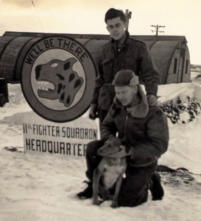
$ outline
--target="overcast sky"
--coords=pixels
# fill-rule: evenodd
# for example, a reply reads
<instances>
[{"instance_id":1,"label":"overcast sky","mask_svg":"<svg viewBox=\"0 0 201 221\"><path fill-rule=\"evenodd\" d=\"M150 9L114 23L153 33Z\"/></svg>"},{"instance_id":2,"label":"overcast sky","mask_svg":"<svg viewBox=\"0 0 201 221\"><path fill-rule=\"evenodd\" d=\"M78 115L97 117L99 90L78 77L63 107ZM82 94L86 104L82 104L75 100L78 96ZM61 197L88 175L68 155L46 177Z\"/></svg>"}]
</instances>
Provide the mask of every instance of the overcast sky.
<instances>
[{"instance_id":1,"label":"overcast sky","mask_svg":"<svg viewBox=\"0 0 201 221\"><path fill-rule=\"evenodd\" d=\"M133 35L153 35L151 25L164 25L167 27L159 29L165 33L159 33L162 35L184 35L188 42L192 64L201 64L201 0L119 0L39 0L0 0L0 34L4 34L4 31L25 31L74 33L101 34L107 34L104 21L104 14L108 8L113 7L124 10L129 9L132 13L132 17L129 24L129 32Z\"/></svg>"}]
</instances>

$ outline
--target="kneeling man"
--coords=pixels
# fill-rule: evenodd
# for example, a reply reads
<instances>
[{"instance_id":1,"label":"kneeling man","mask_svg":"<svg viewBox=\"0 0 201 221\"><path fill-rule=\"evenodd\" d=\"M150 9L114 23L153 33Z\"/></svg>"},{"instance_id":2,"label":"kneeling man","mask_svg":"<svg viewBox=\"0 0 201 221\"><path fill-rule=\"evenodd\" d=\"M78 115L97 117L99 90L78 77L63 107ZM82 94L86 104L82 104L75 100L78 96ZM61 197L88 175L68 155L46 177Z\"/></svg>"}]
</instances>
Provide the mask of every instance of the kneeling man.
<instances>
[{"instance_id":1,"label":"kneeling man","mask_svg":"<svg viewBox=\"0 0 201 221\"><path fill-rule=\"evenodd\" d=\"M111 140L116 137L120 138L121 143L126 146L127 151L132 153L127 160L127 167L126 174L121 187L118 202L118 206L136 206L146 201L147 201L148 191L149 187L151 190L153 199L162 198L163 190L160 184L160 180L155 172L157 165L158 158L167 150L169 137L167 120L166 117L160 108L156 106L149 106L145 95L139 83L139 80L133 71L127 69L125 70L121 70L116 74L112 84L113 84L115 91L115 96L114 101L105 119L104 118L102 129L101 128L102 139L98 141L94 141L88 144L86 156L87 164L87 169L86 174L89 180L87 189L77 194L79 198L88 198L92 197L92 182L93 172L101 160L101 157L97 155L97 151L107 140Z\"/></svg>"}]
</instances>

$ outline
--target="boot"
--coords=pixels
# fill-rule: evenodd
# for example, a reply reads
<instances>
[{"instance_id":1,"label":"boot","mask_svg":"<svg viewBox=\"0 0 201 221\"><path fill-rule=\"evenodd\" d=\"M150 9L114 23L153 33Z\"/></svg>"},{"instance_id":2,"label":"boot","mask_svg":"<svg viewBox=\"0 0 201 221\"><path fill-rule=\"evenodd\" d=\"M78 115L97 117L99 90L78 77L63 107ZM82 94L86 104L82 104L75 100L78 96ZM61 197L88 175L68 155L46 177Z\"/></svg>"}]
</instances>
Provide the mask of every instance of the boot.
<instances>
[{"instance_id":1,"label":"boot","mask_svg":"<svg viewBox=\"0 0 201 221\"><path fill-rule=\"evenodd\" d=\"M155 172L152 176L151 179L150 189L152 196L152 200L162 200L163 196L164 196L164 192L163 188L161 184L161 179L159 174Z\"/></svg>"},{"instance_id":2,"label":"boot","mask_svg":"<svg viewBox=\"0 0 201 221\"><path fill-rule=\"evenodd\" d=\"M86 182L88 186L82 191L77 194L77 197L81 199L88 199L92 197L93 193L92 186L92 182L88 181L85 181L85 184Z\"/></svg>"}]
</instances>

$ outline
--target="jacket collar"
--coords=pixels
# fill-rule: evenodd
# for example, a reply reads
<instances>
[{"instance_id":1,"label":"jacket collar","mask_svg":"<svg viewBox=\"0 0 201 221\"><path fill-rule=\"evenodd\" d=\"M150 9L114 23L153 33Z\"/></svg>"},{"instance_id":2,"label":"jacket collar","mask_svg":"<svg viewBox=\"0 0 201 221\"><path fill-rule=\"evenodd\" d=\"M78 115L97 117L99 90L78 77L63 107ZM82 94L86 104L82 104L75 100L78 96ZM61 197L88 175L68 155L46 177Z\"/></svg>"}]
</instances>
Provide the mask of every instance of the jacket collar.
<instances>
[{"instance_id":1,"label":"jacket collar","mask_svg":"<svg viewBox=\"0 0 201 221\"><path fill-rule=\"evenodd\" d=\"M125 33L126 36L122 44L121 45L121 49L125 47L127 43L127 41L129 37L129 33L127 30ZM110 41L113 48L116 49L117 47L117 40L115 40L111 38L110 37Z\"/></svg>"},{"instance_id":2,"label":"jacket collar","mask_svg":"<svg viewBox=\"0 0 201 221\"><path fill-rule=\"evenodd\" d=\"M126 42L130 35L128 31L125 31L126 37L124 42ZM117 41L115 40L114 39L110 37L110 41L111 43L115 43Z\"/></svg>"},{"instance_id":3,"label":"jacket collar","mask_svg":"<svg viewBox=\"0 0 201 221\"><path fill-rule=\"evenodd\" d=\"M142 118L146 117L149 111L149 107L146 95L144 93L141 86L139 84L138 89L138 91L140 99L140 103L134 106L133 106L126 108L126 110L132 117L137 118ZM119 108L124 108L116 98L115 98L114 102L116 107Z\"/></svg>"}]
</instances>

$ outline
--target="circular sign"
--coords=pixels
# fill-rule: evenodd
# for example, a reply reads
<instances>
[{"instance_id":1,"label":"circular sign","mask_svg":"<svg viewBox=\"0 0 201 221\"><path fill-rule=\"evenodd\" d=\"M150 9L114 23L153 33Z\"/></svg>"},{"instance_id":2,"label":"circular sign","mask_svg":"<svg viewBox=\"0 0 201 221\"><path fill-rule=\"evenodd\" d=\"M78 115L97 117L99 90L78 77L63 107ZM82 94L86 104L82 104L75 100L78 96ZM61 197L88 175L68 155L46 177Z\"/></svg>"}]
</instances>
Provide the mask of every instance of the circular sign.
<instances>
[{"instance_id":1,"label":"circular sign","mask_svg":"<svg viewBox=\"0 0 201 221\"><path fill-rule=\"evenodd\" d=\"M56 36L50 36L39 39L34 45L32 45L24 58L21 72L21 84L23 93L27 101L31 107L37 114L46 119L56 122L67 122L77 118L85 112L89 106L94 92L96 74L96 70L94 62L90 54L82 44L72 38Z\"/></svg>"}]
</instances>

